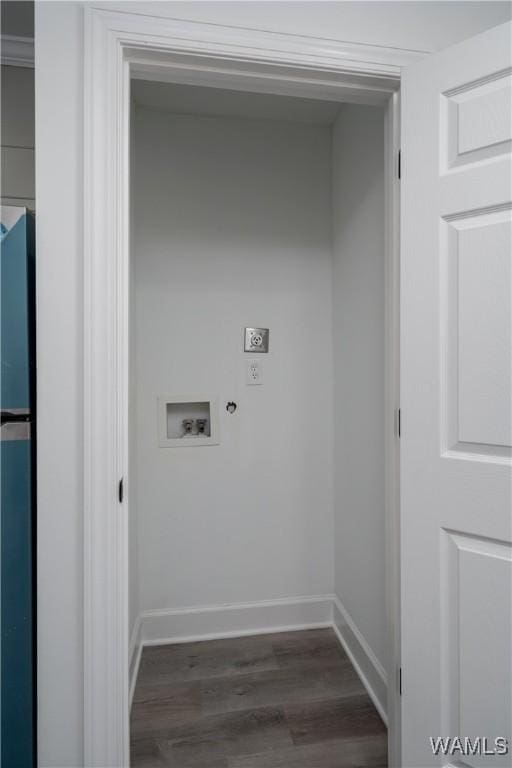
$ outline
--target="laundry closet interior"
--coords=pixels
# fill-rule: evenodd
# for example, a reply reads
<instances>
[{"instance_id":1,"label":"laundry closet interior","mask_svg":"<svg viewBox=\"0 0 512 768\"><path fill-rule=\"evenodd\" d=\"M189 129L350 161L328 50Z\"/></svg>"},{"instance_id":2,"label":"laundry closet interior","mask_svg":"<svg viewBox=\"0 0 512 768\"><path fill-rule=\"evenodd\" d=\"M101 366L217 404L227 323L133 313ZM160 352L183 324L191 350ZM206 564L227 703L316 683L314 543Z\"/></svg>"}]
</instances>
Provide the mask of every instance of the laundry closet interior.
<instances>
[{"instance_id":1,"label":"laundry closet interior","mask_svg":"<svg viewBox=\"0 0 512 768\"><path fill-rule=\"evenodd\" d=\"M275 766L335 766L335 751L348 750L354 764L385 765L386 686L392 678L386 558L386 284L385 106L136 79L131 81L130 156L129 607L132 765L218 766L228 768Z\"/></svg>"}]
</instances>

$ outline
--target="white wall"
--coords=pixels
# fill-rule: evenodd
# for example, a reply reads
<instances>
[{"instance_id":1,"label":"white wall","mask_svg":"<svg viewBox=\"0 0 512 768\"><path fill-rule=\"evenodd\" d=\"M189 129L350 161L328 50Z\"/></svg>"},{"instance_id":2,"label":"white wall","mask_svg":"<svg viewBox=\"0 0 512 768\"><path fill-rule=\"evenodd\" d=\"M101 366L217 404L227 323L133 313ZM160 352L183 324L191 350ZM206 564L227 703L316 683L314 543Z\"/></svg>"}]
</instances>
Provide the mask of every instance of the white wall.
<instances>
[{"instance_id":1,"label":"white wall","mask_svg":"<svg viewBox=\"0 0 512 768\"><path fill-rule=\"evenodd\" d=\"M294 123L173 115L138 108L135 121L134 219L137 451L137 491L140 605L142 610L204 605L330 593L333 584L331 396L332 374L330 175L330 127ZM159 449L155 413L158 393L211 394L220 397L220 446ZM246 366L252 356L243 352L243 327L252 325L270 327L270 353L258 356L263 366L263 386L246 386ZM226 413L225 404L232 399L239 405L235 415Z\"/></svg>"},{"instance_id":2,"label":"white wall","mask_svg":"<svg viewBox=\"0 0 512 768\"><path fill-rule=\"evenodd\" d=\"M137 494L136 478L137 454L136 409L136 347L135 343L136 331L135 298L135 263L133 257L130 261L130 278L129 345L129 390L128 394L129 404L129 427L128 468L127 489L129 501L128 552L129 571L128 608L129 636L129 651L130 663L135 663L138 649L137 620L140 612L139 593L138 548L138 527L136 498ZM135 228L135 201L132 193L130 197L130 237L132 242ZM130 168L133 169L135 158L133 140L130 147ZM135 111L132 104L132 109L130 118L132 127L134 125Z\"/></svg>"},{"instance_id":3,"label":"white wall","mask_svg":"<svg viewBox=\"0 0 512 768\"><path fill-rule=\"evenodd\" d=\"M74 3L47 3L43 9L36 7L36 195L38 204L36 234L38 450L38 587L38 738L39 764L48 768L69 768L83 765L83 369L83 270L82 161L83 111L82 8Z\"/></svg>"},{"instance_id":4,"label":"white wall","mask_svg":"<svg viewBox=\"0 0 512 768\"><path fill-rule=\"evenodd\" d=\"M379 108L344 105L334 127L333 144L334 373L335 559L335 589L344 606L383 667L387 668L385 597L384 407L384 143L384 114Z\"/></svg>"},{"instance_id":5,"label":"white wall","mask_svg":"<svg viewBox=\"0 0 512 768\"><path fill-rule=\"evenodd\" d=\"M82 627L83 605L82 564L83 537L82 504L82 337L82 304L83 180L83 3L49 2L35 4L36 87L36 192L38 203L37 249L38 259L38 391L39 410L38 587L39 765L68 768L83 765L83 676ZM323 23L329 35L338 35L342 39L396 46L396 13L391 13L383 2L378 16L359 2L359 23L348 19L334 28L328 17L334 3L309 3L304 5L279 3L280 29L309 35ZM426 29L423 7L432 3L410 3L406 5L410 16L406 44L433 50L450 35L454 40L495 25L511 12L509 4L457 2L457 18L452 18L453 3L436 4L436 14ZM275 3L248 4L228 3L222 12L212 3L204 4L202 12L238 25L268 27L268 16ZM200 7L192 2L179 10L171 4L158 3L158 13L195 17ZM129 8L136 12L148 11L148 5L132 3ZM468 30L465 20L472 18L472 30Z\"/></svg>"},{"instance_id":6,"label":"white wall","mask_svg":"<svg viewBox=\"0 0 512 768\"><path fill-rule=\"evenodd\" d=\"M220 2L195 0L180 2L145 2L140 5L140 12L154 15L228 25L234 27L247 27L289 34L308 35L321 38L430 52L440 50L512 18L512 4L506 1L474 0L467 2L456 0L446 2L435 0L367 0L319 2L315 0L297 2L269 0L261 2L250 0ZM126 10L126 2L106 3L110 7Z\"/></svg>"}]
</instances>

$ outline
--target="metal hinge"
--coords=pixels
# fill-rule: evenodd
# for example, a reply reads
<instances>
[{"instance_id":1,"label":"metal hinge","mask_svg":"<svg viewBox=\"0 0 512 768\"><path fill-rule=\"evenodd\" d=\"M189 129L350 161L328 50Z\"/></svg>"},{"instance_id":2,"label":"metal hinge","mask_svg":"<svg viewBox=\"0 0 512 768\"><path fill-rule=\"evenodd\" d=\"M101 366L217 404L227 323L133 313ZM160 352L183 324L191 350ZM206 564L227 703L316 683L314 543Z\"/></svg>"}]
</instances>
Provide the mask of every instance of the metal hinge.
<instances>
[{"instance_id":1,"label":"metal hinge","mask_svg":"<svg viewBox=\"0 0 512 768\"><path fill-rule=\"evenodd\" d=\"M118 489L118 497L119 503L123 503L124 487L124 478L121 478L119 482Z\"/></svg>"},{"instance_id":2,"label":"metal hinge","mask_svg":"<svg viewBox=\"0 0 512 768\"><path fill-rule=\"evenodd\" d=\"M401 177L401 164L402 166L401 159L401 150L398 151L397 172L398 178L400 181Z\"/></svg>"},{"instance_id":3,"label":"metal hinge","mask_svg":"<svg viewBox=\"0 0 512 768\"><path fill-rule=\"evenodd\" d=\"M0 412L0 441L10 441L19 440L26 441L31 439L31 424L32 418L29 408L18 408L16 409L2 409Z\"/></svg>"}]
</instances>

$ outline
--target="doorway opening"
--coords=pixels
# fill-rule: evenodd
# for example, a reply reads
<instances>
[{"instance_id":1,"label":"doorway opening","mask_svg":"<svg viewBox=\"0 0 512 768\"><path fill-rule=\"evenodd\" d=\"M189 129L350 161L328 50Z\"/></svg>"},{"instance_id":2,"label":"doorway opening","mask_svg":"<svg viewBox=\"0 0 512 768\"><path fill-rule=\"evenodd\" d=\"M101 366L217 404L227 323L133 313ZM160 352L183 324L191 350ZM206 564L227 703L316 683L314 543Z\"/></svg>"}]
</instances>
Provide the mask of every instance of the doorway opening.
<instances>
[{"instance_id":1,"label":"doorway opening","mask_svg":"<svg viewBox=\"0 0 512 768\"><path fill-rule=\"evenodd\" d=\"M393 160L396 137L390 137L390 106L269 93L151 80L147 76L131 82L131 116L128 487L129 508L129 646L132 765L222 766L311 765L343 754L381 766L386 754L386 721L396 728L394 690L397 653L397 433L396 429L398 304L396 258L390 221L395 216ZM266 340L267 352L246 340Z\"/></svg>"}]
</instances>

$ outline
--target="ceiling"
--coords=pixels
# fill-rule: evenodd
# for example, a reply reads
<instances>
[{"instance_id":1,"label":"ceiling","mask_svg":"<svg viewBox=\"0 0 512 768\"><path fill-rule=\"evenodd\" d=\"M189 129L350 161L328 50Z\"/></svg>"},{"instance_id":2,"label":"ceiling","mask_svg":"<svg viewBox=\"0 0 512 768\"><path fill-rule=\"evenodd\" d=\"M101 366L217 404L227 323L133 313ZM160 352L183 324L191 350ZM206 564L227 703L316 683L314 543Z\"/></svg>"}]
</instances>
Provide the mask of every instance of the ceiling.
<instances>
[{"instance_id":1,"label":"ceiling","mask_svg":"<svg viewBox=\"0 0 512 768\"><path fill-rule=\"evenodd\" d=\"M339 112L341 106L339 102L331 102L304 98L228 90L207 87L140 80L132 80L132 97L135 104L140 107L155 109L176 114L194 114L206 116L221 116L321 124L327 125L333 123Z\"/></svg>"}]
</instances>

